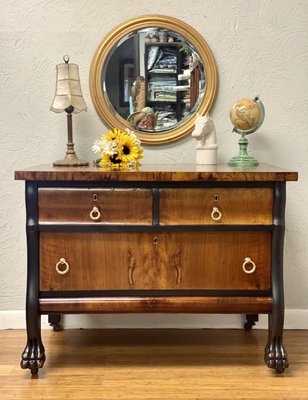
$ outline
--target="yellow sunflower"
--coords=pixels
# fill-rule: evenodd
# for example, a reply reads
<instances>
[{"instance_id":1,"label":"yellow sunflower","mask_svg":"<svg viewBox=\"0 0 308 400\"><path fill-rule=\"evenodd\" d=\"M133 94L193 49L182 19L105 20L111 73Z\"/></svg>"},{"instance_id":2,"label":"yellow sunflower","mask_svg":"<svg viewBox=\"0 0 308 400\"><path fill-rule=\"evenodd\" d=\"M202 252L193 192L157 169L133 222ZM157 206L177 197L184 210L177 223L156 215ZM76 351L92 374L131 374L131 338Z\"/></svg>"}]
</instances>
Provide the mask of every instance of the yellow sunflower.
<instances>
[{"instance_id":1,"label":"yellow sunflower","mask_svg":"<svg viewBox=\"0 0 308 400\"><path fill-rule=\"evenodd\" d=\"M127 132L114 128L109 131L108 134L104 134L101 136L101 140L99 144L99 149L101 153L101 158L98 163L102 168L120 170L130 170L138 168L140 165L139 161L143 156L143 149L140 144L140 142L132 132ZM95 148L97 148L97 144Z\"/></svg>"},{"instance_id":2,"label":"yellow sunflower","mask_svg":"<svg viewBox=\"0 0 308 400\"><path fill-rule=\"evenodd\" d=\"M118 154L123 163L128 163L132 161L136 161L142 158L142 152L144 151L140 151L140 148L133 137L126 134L125 134L121 136L121 141L119 144L119 150Z\"/></svg>"},{"instance_id":3,"label":"yellow sunflower","mask_svg":"<svg viewBox=\"0 0 308 400\"><path fill-rule=\"evenodd\" d=\"M107 153L103 154L101 159L99 163L102 166L115 169L120 169L121 164L122 160L120 158L119 159L117 154L111 155L113 154L105 154Z\"/></svg>"},{"instance_id":4,"label":"yellow sunflower","mask_svg":"<svg viewBox=\"0 0 308 400\"><path fill-rule=\"evenodd\" d=\"M122 139L120 138L124 135L126 135L127 134L119 129L114 128L112 131L111 128L107 135L103 135L105 136L105 140L109 141L113 140L118 141Z\"/></svg>"}]
</instances>

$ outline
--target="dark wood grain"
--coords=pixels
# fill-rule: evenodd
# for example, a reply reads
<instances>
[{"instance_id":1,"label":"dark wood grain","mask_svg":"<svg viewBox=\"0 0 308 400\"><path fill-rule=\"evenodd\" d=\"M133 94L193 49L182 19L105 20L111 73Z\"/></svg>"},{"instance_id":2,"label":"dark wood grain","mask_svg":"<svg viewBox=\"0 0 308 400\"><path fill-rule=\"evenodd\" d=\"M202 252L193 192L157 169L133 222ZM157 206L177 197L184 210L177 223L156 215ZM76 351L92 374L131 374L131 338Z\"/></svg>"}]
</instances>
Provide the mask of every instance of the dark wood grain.
<instances>
[{"instance_id":1,"label":"dark wood grain","mask_svg":"<svg viewBox=\"0 0 308 400\"><path fill-rule=\"evenodd\" d=\"M176 189L161 189L160 194L160 204L161 210L160 219L160 223L164 225L173 224L272 224L273 202L273 190L270 188L212 188L187 189ZM211 218L211 214L214 208L218 208L221 213L221 219L216 221Z\"/></svg>"},{"instance_id":2,"label":"dark wood grain","mask_svg":"<svg viewBox=\"0 0 308 400\"><path fill-rule=\"evenodd\" d=\"M89 290L162 289L206 289L225 290L229 289L264 290L270 289L271 232L202 232L119 233L90 232L86 233L56 233L42 232L40 243L40 291ZM69 263L70 269L66 275L60 275L55 271L55 264L63 257ZM256 264L256 271L252 274L243 273L242 265L246 257L250 257Z\"/></svg>"},{"instance_id":3,"label":"dark wood grain","mask_svg":"<svg viewBox=\"0 0 308 400\"><path fill-rule=\"evenodd\" d=\"M73 222L101 224L119 224L123 225L128 224L152 224L152 192L148 189L129 189L121 188L113 189L69 188L40 188L38 197L39 207L39 223L50 223ZM94 215L100 217L96 220L91 219L91 212L95 206L99 210L100 216L95 212Z\"/></svg>"},{"instance_id":4,"label":"dark wood grain","mask_svg":"<svg viewBox=\"0 0 308 400\"><path fill-rule=\"evenodd\" d=\"M266 164L261 164L257 167L247 169L233 168L223 164L211 166L206 165L200 166L193 164L143 164L138 171L103 171L97 167L53 167L50 165L44 165L20 170L15 172L15 179L20 180L61 181L163 181L255 181L296 181L298 177L297 173L288 170L282 169Z\"/></svg>"},{"instance_id":5,"label":"dark wood grain","mask_svg":"<svg viewBox=\"0 0 308 400\"><path fill-rule=\"evenodd\" d=\"M267 313L271 311L272 305L271 297L201 297L188 296L140 297L135 297L98 297L70 298L40 299L40 313L45 314L52 312L55 313L66 313L70 314L79 313L144 313L148 312L169 313L234 313Z\"/></svg>"},{"instance_id":6,"label":"dark wood grain","mask_svg":"<svg viewBox=\"0 0 308 400\"><path fill-rule=\"evenodd\" d=\"M64 298L40 299L40 311L42 314L51 313L141 313L153 312L162 313L244 313L270 313L272 306L272 301L270 297L213 297L175 296L153 297L136 297L131 296L127 297L108 297L74 298Z\"/></svg>"}]
</instances>

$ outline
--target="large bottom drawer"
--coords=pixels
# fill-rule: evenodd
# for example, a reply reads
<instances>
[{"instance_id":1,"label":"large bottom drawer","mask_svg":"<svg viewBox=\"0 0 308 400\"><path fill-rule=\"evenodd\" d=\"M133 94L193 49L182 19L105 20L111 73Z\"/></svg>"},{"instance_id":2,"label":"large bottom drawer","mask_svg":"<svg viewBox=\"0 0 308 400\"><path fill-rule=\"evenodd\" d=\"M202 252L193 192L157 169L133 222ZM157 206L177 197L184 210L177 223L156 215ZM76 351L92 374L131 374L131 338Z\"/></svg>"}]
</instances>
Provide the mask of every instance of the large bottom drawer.
<instances>
[{"instance_id":1,"label":"large bottom drawer","mask_svg":"<svg viewBox=\"0 0 308 400\"><path fill-rule=\"evenodd\" d=\"M42 232L40 236L40 291L102 290L166 289L251 290L270 290L271 240L271 232L185 232L143 233L139 232L117 233L88 232L84 233Z\"/></svg>"}]
</instances>

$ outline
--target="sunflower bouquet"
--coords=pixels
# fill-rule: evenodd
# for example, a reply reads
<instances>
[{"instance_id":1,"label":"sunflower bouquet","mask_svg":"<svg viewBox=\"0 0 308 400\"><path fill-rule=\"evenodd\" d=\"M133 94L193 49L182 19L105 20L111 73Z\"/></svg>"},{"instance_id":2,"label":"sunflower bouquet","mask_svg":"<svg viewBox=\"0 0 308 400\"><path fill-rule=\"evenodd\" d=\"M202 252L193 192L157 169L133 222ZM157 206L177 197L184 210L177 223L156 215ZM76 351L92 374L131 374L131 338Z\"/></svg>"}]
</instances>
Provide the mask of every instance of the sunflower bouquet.
<instances>
[{"instance_id":1,"label":"sunflower bouquet","mask_svg":"<svg viewBox=\"0 0 308 400\"><path fill-rule=\"evenodd\" d=\"M100 138L94 142L92 149L95 153L100 153L101 157L97 162L98 165L107 169L126 170L139 168L140 164L139 160L143 157L143 149L140 141L137 137L134 132L127 129L127 131L123 131L115 128L107 134L102 134Z\"/></svg>"}]
</instances>

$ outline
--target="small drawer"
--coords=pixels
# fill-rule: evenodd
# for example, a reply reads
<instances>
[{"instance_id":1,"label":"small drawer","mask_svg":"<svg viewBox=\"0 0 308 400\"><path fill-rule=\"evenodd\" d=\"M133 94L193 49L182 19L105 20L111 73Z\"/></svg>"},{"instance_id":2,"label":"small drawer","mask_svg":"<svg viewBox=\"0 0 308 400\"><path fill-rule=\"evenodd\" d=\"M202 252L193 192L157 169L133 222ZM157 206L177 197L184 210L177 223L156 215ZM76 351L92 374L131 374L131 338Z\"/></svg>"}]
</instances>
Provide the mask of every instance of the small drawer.
<instances>
[{"instance_id":1,"label":"small drawer","mask_svg":"<svg viewBox=\"0 0 308 400\"><path fill-rule=\"evenodd\" d=\"M49 223L84 223L107 224L121 224L152 225L152 194L151 190L145 189L129 189L123 188L109 189L80 189L44 188L40 188L38 196L39 202L39 224Z\"/></svg>"},{"instance_id":2,"label":"small drawer","mask_svg":"<svg viewBox=\"0 0 308 400\"><path fill-rule=\"evenodd\" d=\"M273 190L270 188L202 188L198 189L162 189L160 193L160 223L163 225L216 224L272 224L273 200Z\"/></svg>"}]
</instances>

